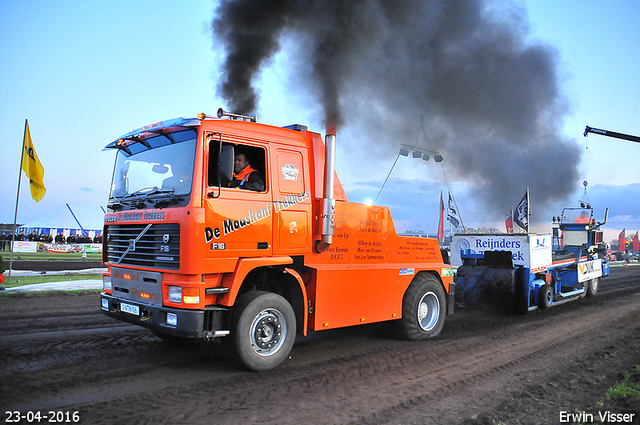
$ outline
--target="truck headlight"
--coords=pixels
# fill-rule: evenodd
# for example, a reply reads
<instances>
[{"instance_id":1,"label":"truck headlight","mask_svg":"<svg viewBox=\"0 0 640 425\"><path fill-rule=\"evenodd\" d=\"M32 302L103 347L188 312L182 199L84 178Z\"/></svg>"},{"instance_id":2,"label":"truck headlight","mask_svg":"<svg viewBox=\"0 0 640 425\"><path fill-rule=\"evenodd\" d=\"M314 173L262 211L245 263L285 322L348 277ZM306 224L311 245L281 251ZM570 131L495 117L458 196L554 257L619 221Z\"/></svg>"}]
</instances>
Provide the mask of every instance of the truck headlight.
<instances>
[{"instance_id":1,"label":"truck headlight","mask_svg":"<svg viewBox=\"0 0 640 425\"><path fill-rule=\"evenodd\" d=\"M181 287L177 286L169 286L168 291L169 289L168 295L169 301L175 303L181 303L182 299L182 292Z\"/></svg>"},{"instance_id":2,"label":"truck headlight","mask_svg":"<svg viewBox=\"0 0 640 425\"><path fill-rule=\"evenodd\" d=\"M111 292L112 291L112 287L111 276L107 275L104 275L103 278L103 290Z\"/></svg>"}]
</instances>

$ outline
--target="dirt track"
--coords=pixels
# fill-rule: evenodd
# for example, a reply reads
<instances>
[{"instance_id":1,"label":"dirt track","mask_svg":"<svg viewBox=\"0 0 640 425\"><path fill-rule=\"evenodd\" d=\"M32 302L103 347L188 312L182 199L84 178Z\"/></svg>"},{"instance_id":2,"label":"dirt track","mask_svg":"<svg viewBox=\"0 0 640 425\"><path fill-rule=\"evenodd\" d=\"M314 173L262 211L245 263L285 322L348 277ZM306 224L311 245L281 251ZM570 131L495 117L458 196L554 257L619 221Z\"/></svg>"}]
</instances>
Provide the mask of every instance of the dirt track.
<instances>
[{"instance_id":1,"label":"dirt track","mask_svg":"<svg viewBox=\"0 0 640 425\"><path fill-rule=\"evenodd\" d=\"M560 412L599 412L595 401L626 372L640 362L640 267L612 269L611 277L602 280L598 296L515 318L487 311L459 311L448 317L441 336L425 342L406 342L389 337L386 326L376 325L320 332L298 340L289 360L274 370L260 373L248 372L232 364L219 344L176 347L165 343L143 328L122 324L100 314L97 294L0 297L0 411L6 421L6 410L78 412L83 424L227 424L250 423L297 424L369 423L382 424L524 424L559 423Z\"/></svg>"}]
</instances>

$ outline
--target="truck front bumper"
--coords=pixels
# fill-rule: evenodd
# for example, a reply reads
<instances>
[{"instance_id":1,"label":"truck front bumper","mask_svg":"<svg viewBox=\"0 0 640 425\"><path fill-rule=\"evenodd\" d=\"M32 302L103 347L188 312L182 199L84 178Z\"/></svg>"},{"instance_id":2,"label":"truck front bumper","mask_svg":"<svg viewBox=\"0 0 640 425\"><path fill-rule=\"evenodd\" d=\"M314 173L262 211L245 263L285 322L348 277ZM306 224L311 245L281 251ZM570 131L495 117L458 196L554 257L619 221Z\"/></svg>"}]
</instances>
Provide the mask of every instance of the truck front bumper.
<instances>
[{"instance_id":1,"label":"truck front bumper","mask_svg":"<svg viewBox=\"0 0 640 425\"><path fill-rule=\"evenodd\" d=\"M160 333L183 338L203 338L210 339L228 334L228 309L219 307L213 307L202 310L191 310L171 308L162 306L156 306L119 298L103 292L100 295L102 312L108 316L130 323L142 326L149 329L155 333Z\"/></svg>"}]
</instances>

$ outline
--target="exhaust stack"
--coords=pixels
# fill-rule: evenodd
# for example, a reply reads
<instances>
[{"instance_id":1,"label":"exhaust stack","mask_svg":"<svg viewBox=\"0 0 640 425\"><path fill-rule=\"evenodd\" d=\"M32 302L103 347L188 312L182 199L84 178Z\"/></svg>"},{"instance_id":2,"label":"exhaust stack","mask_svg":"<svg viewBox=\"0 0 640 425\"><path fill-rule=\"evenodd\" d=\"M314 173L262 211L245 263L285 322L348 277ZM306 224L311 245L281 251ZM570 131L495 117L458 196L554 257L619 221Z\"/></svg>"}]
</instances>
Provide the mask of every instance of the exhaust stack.
<instances>
[{"instance_id":1,"label":"exhaust stack","mask_svg":"<svg viewBox=\"0 0 640 425\"><path fill-rule=\"evenodd\" d=\"M609 208L606 208L604 220L603 222L599 222L598 221L597 226L601 226L607 223L609 212Z\"/></svg>"},{"instance_id":2,"label":"exhaust stack","mask_svg":"<svg viewBox=\"0 0 640 425\"><path fill-rule=\"evenodd\" d=\"M335 150L336 138L335 134L327 134L325 137L325 173L324 196L322 200L322 239L316 242L315 250L319 253L324 252L331 245L335 228L335 199L334 195L335 173Z\"/></svg>"}]
</instances>

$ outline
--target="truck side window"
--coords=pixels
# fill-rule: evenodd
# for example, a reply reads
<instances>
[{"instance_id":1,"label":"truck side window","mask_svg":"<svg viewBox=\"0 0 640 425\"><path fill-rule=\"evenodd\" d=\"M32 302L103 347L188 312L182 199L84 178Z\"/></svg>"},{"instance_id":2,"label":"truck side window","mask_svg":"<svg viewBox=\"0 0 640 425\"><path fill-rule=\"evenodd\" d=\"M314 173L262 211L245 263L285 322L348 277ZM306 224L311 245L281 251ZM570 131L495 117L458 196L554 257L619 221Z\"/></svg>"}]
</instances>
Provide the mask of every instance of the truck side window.
<instances>
[{"instance_id":1,"label":"truck side window","mask_svg":"<svg viewBox=\"0 0 640 425\"><path fill-rule=\"evenodd\" d=\"M266 191L266 181L265 177L266 163L266 154L264 148L223 142L223 150L228 146L232 146L234 154L234 163L233 176L231 179L225 178L221 178L222 187L236 188L246 190L262 192ZM209 165L208 186L217 186L218 182L217 176L218 170L219 141L211 141L209 147Z\"/></svg>"}]
</instances>

